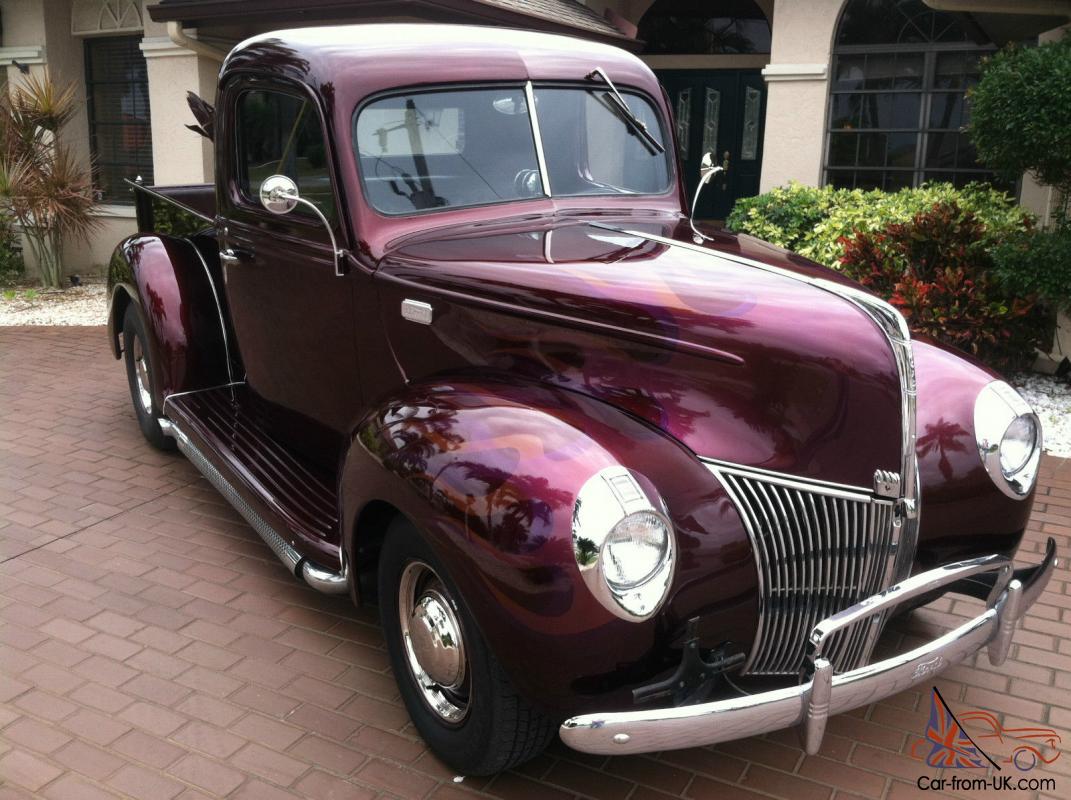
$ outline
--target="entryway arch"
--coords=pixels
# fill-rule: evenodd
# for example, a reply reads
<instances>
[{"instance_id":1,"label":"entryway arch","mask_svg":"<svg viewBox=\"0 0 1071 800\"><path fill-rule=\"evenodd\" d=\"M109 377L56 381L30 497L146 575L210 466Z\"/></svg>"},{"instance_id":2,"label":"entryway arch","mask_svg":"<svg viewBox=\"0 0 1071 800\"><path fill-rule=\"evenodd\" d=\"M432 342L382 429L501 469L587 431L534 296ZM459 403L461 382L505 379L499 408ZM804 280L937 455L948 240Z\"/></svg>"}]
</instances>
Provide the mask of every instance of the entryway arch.
<instances>
[{"instance_id":1,"label":"entryway arch","mask_svg":"<svg viewBox=\"0 0 1071 800\"><path fill-rule=\"evenodd\" d=\"M696 216L706 219L724 219L737 199L759 193L766 87L760 71L769 60L772 40L771 0L653 0L639 19L637 38L645 43L641 57L653 68L666 89L674 110L678 151L690 197L697 183L700 160L706 151L727 169L702 196Z\"/></svg>"}]
</instances>

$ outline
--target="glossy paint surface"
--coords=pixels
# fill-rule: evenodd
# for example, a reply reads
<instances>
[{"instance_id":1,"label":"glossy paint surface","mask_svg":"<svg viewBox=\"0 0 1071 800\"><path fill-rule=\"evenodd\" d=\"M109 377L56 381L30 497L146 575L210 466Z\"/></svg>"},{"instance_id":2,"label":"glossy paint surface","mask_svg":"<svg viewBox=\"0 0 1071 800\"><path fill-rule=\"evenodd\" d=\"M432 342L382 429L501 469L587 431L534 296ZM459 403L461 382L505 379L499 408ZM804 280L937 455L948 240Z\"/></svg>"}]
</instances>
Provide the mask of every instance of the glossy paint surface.
<instances>
[{"instance_id":1,"label":"glossy paint surface","mask_svg":"<svg viewBox=\"0 0 1071 800\"><path fill-rule=\"evenodd\" d=\"M694 456L663 433L596 399L564 389L526 382L482 382L462 379L413 385L376 409L359 428L343 471L342 490L349 497L375 495L405 508L446 564L476 620L515 681L546 707L561 711L613 697L626 704L625 686L650 679L668 665L688 619L699 616L702 644L710 648L727 642L746 651L755 632L756 578L750 544L730 501ZM668 604L657 616L643 623L622 621L600 605L585 586L576 567L571 538L573 504L578 490L593 473L613 464L623 464L647 477L661 492L676 530L679 558ZM358 508L348 506L346 524L352 525Z\"/></svg>"},{"instance_id":2,"label":"glossy paint surface","mask_svg":"<svg viewBox=\"0 0 1071 800\"><path fill-rule=\"evenodd\" d=\"M922 515L915 571L922 571L953 561L985 553L1013 554L1021 539L1033 505L1033 494L1022 500L1009 498L998 490L982 466L975 440L973 421L974 401L982 387L997 377L992 371L973 363L961 354L930 342L916 341L914 347L918 380L918 448Z\"/></svg>"},{"instance_id":3,"label":"glossy paint surface","mask_svg":"<svg viewBox=\"0 0 1071 800\"><path fill-rule=\"evenodd\" d=\"M109 326L113 331L121 327L122 320L113 318L124 301L116 296L119 291L136 304L142 317L154 365L152 393L158 409L168 394L218 385L227 381L226 360L221 321L206 269L191 241L165 236L139 234L124 240L115 251L109 265Z\"/></svg>"},{"instance_id":4,"label":"glossy paint surface","mask_svg":"<svg viewBox=\"0 0 1071 800\"><path fill-rule=\"evenodd\" d=\"M393 353L409 381L468 367L566 386L617 406L668 433L699 455L834 482L870 487L875 468L896 471L899 460L899 385L887 345L873 322L854 306L828 291L707 253L669 246L607 229L615 226L671 238L678 230L678 221L606 220L596 224L574 217L432 236L405 243L388 253L377 272ZM405 297L427 302L435 309L431 326L409 323L396 311Z\"/></svg>"}]
</instances>

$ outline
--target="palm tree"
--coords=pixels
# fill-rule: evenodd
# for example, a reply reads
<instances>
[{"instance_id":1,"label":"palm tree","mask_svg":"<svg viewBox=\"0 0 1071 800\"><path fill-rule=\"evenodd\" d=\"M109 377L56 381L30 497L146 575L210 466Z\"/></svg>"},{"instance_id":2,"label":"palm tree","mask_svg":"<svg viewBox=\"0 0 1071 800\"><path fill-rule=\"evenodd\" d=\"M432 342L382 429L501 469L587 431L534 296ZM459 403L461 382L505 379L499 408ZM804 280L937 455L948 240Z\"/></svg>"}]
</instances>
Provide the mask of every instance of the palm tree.
<instances>
[{"instance_id":1,"label":"palm tree","mask_svg":"<svg viewBox=\"0 0 1071 800\"><path fill-rule=\"evenodd\" d=\"M90 172L57 137L58 132L71 118L75 109L74 86L59 87L46 72L43 77L27 76L0 98L0 204L18 223L26 237L41 272L42 285L59 288L62 275L62 246L66 236L84 240L100 221L92 212L94 204Z\"/></svg>"}]
</instances>

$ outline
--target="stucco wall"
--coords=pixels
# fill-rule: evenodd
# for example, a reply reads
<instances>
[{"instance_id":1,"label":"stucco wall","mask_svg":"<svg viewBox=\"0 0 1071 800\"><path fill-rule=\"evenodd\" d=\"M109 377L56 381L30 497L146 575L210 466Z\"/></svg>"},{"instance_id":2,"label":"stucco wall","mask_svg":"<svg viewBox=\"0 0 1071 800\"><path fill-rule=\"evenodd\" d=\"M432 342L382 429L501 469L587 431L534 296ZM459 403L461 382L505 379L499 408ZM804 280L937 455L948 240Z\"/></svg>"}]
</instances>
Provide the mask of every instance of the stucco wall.
<instances>
[{"instance_id":1,"label":"stucco wall","mask_svg":"<svg viewBox=\"0 0 1071 800\"><path fill-rule=\"evenodd\" d=\"M814 185L821 183L825 135L825 122L832 43L835 29L844 0L777 0L774 9L771 62L766 71L768 98L760 190L764 191L792 180Z\"/></svg>"},{"instance_id":2,"label":"stucco wall","mask_svg":"<svg viewBox=\"0 0 1071 800\"><path fill-rule=\"evenodd\" d=\"M165 36L144 38L142 48L147 61L150 96L154 175L154 182L161 185L210 182L213 178L212 165L213 158L212 145L208 140L186 129L185 125L194 121L186 100L188 90L192 91L214 104L219 64L175 45Z\"/></svg>"}]
</instances>

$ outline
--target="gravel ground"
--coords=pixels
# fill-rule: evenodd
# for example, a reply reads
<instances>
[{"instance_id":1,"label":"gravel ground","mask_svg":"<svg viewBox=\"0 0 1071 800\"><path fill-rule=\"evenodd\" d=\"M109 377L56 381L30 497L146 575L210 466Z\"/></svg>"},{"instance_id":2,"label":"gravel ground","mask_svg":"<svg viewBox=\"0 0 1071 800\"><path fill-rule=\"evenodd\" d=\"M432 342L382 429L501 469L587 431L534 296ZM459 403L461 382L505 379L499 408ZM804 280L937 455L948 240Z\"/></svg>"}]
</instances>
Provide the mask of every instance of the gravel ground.
<instances>
[{"instance_id":1,"label":"gravel ground","mask_svg":"<svg viewBox=\"0 0 1071 800\"><path fill-rule=\"evenodd\" d=\"M1062 379L1050 376L1034 374L1019 374L1010 381L1034 409L1041 421L1045 451L1054 455L1071 458L1071 384L1066 377Z\"/></svg>"},{"instance_id":2,"label":"gravel ground","mask_svg":"<svg viewBox=\"0 0 1071 800\"><path fill-rule=\"evenodd\" d=\"M33 325L53 326L58 325L102 325L106 323L106 286L102 283L89 283L82 286L59 290L47 290L35 289L37 295L31 302L25 299L26 287L19 287L17 296L13 299L0 298L0 326Z\"/></svg>"},{"instance_id":3,"label":"gravel ground","mask_svg":"<svg viewBox=\"0 0 1071 800\"><path fill-rule=\"evenodd\" d=\"M33 302L27 302L24 297L25 288L19 290L18 296L12 300L0 298L0 326L29 325L100 325L106 322L106 287L102 282L89 284L60 291L39 291ZM1039 415L1043 425L1045 450L1057 456L1071 457L1071 382L1053 377L1033 374L1021 374L1014 377L1011 381Z\"/></svg>"}]
</instances>

